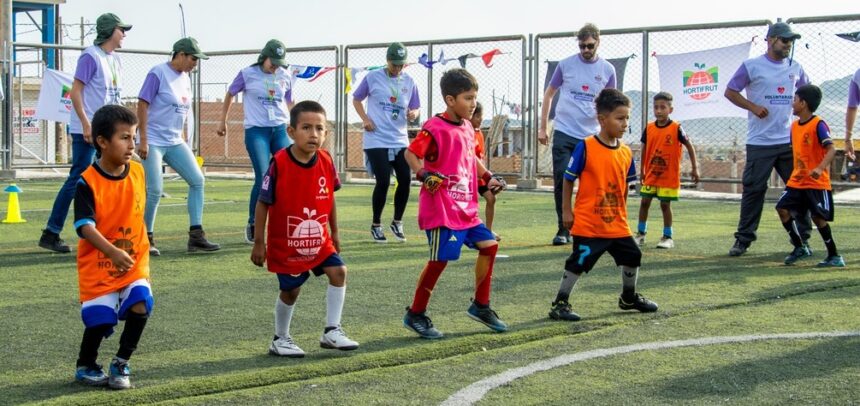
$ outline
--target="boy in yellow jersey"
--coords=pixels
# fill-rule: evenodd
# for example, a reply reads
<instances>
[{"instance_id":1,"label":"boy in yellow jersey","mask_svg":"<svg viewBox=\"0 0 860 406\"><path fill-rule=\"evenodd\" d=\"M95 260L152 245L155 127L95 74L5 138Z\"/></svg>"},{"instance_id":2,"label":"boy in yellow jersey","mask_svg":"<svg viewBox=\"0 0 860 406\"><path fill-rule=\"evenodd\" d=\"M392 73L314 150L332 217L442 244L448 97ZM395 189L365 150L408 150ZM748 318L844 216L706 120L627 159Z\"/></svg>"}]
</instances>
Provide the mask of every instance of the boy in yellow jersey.
<instances>
[{"instance_id":1,"label":"boy in yellow jersey","mask_svg":"<svg viewBox=\"0 0 860 406\"><path fill-rule=\"evenodd\" d=\"M692 165L691 176L694 182L698 184L699 176L695 149L679 123L671 120L669 116L673 111L671 94L667 92L658 92L653 99L655 121L648 124L642 135L641 175L642 185L640 190L641 202L639 213L638 231L635 238L638 245L644 247L648 214L653 197L660 201L660 206L663 216L663 235L656 247L663 249L674 248L672 228L673 219L671 202L679 199L681 172L682 146L686 147Z\"/></svg>"},{"instance_id":2,"label":"boy in yellow jersey","mask_svg":"<svg viewBox=\"0 0 860 406\"><path fill-rule=\"evenodd\" d=\"M570 229L573 240L573 251L565 263L565 268L558 293L549 313L550 318L557 320L578 321L581 317L572 311L569 298L574 286L583 273L590 271L603 253L609 252L622 272L622 293L617 304L623 310L637 310L641 312L656 312L659 306L636 292L636 282L641 259L641 253L631 234L627 221L626 204L628 184L636 181L636 172L631 150L620 141L629 126L630 100L617 89L604 89L597 96L595 103L600 130L599 134L587 137L577 145L564 174L562 201L563 225ZM574 207L571 207L571 197L575 180L579 178L579 186Z\"/></svg>"},{"instance_id":3,"label":"boy in yellow jersey","mask_svg":"<svg viewBox=\"0 0 860 406\"><path fill-rule=\"evenodd\" d=\"M97 160L83 172L77 186L74 200L75 228L80 238L78 245L77 266L82 317L85 327L77 364L75 379L79 382L94 386L109 386L114 389L127 389L131 387L128 361L137 346L152 308L153 300L149 278L149 244L144 220L145 198L145 177L142 165L131 160L135 145L134 138L138 121L134 113L122 105L105 105L94 113L91 127ZM119 320L126 320L119 342L119 349L110 364L110 377L106 376L96 361L102 339L111 335Z\"/></svg>"},{"instance_id":4,"label":"boy in yellow jersey","mask_svg":"<svg viewBox=\"0 0 860 406\"><path fill-rule=\"evenodd\" d=\"M834 208L830 181L829 168L835 154L835 149L831 140L829 128L823 119L813 114L820 104L822 97L822 90L814 85L804 85L796 90L792 105L793 114L799 117L791 125L791 137L794 167L785 189L777 203L776 208L784 227L789 235L794 248L784 261L785 265L792 265L802 258L812 256L809 247L803 243L794 219L791 215L792 211L802 212L809 210L813 221L821 234L828 252L827 257L818 263L818 267L845 267L844 259L838 254L828 221L834 220Z\"/></svg>"}]
</instances>

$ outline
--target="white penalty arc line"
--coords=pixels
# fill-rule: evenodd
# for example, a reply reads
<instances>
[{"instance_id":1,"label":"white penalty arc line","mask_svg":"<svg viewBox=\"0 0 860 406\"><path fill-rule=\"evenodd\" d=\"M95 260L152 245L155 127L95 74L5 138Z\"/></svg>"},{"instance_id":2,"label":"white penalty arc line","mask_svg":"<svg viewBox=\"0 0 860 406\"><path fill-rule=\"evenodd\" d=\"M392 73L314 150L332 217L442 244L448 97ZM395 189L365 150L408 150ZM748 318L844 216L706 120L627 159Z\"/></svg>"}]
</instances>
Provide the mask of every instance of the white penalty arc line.
<instances>
[{"instance_id":1,"label":"white penalty arc line","mask_svg":"<svg viewBox=\"0 0 860 406\"><path fill-rule=\"evenodd\" d=\"M711 337L683 340L644 343L618 347L593 350L579 353L567 354L533 363L522 367L511 369L476 382L455 393L442 403L443 406L464 405L471 405L481 400L489 391L518 379L540 372L581 361L646 350L657 350L693 346L703 346L720 344L782 339L814 339L848 337L860 337L860 331L851 331L847 332L828 332L794 333Z\"/></svg>"}]
</instances>

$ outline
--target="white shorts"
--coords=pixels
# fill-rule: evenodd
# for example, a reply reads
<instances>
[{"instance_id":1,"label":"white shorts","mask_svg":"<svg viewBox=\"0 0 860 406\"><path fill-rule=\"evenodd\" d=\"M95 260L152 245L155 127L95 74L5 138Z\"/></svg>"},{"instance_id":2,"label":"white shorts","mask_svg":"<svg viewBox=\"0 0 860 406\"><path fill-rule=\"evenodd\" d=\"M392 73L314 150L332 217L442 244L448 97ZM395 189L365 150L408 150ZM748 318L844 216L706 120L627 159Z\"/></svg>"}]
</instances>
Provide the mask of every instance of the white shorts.
<instances>
[{"instance_id":1,"label":"white shorts","mask_svg":"<svg viewBox=\"0 0 860 406\"><path fill-rule=\"evenodd\" d=\"M149 281L145 279L138 279L120 290L86 301L82 303L81 314L84 325L88 328L103 325L116 325L119 320L125 320L128 310L134 305L140 302L144 302L146 306L147 314L151 312L153 304L153 298Z\"/></svg>"}]
</instances>

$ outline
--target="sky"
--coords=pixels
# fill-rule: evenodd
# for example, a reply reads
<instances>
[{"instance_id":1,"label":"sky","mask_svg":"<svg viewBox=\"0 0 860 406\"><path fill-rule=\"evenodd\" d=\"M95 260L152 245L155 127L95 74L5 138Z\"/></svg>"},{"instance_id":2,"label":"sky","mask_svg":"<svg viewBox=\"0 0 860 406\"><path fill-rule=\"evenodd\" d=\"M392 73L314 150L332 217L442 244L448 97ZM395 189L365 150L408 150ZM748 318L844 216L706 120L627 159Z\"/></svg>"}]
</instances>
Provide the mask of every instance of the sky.
<instances>
[{"instance_id":1,"label":"sky","mask_svg":"<svg viewBox=\"0 0 860 406\"><path fill-rule=\"evenodd\" d=\"M672 0L650 1L622 0L613 2L611 9L624 12L610 13L601 8L610 2L571 0L514 1L510 0L416 0L399 2L342 0L287 1L257 0L183 0L187 33L197 38L205 51L261 48L269 38L279 38L290 47L367 43L575 31L585 22L593 22L603 29L768 19L860 13L860 2L840 0L818 0L813 8L808 1L764 1L732 0L699 2ZM78 23L81 17L92 23L103 12L113 12L134 26L123 47L137 49L168 49L181 36L179 1L149 0L68 0L59 10L65 24ZM70 43L79 38L79 30L73 29L64 41Z\"/></svg>"}]
</instances>

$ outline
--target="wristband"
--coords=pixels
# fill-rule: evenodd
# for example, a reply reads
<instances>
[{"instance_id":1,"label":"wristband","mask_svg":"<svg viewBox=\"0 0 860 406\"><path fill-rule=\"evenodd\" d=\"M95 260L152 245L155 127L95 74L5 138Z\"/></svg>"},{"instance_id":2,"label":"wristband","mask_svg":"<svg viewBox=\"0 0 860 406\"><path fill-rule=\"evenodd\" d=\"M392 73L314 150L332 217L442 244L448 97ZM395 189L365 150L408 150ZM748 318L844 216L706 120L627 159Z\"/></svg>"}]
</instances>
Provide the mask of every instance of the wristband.
<instances>
[{"instance_id":1,"label":"wristband","mask_svg":"<svg viewBox=\"0 0 860 406\"><path fill-rule=\"evenodd\" d=\"M489 170L484 172L481 178L485 183L489 183L489 182L493 177L493 175Z\"/></svg>"},{"instance_id":2,"label":"wristband","mask_svg":"<svg viewBox=\"0 0 860 406\"><path fill-rule=\"evenodd\" d=\"M417 173L416 171L416 179L423 182L426 176L427 171L426 170L422 168L423 169L419 169Z\"/></svg>"}]
</instances>

